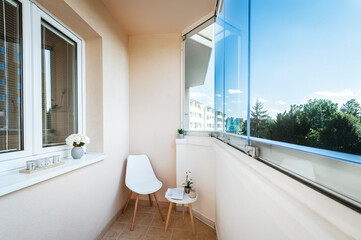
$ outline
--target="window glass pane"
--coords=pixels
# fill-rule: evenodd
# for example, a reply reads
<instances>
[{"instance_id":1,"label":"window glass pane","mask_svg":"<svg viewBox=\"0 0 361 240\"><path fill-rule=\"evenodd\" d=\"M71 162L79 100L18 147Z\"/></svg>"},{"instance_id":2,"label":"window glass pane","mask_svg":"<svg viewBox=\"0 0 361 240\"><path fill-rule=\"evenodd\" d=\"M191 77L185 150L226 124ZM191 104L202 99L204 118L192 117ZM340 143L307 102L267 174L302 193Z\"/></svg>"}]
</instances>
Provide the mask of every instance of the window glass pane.
<instances>
[{"instance_id":1,"label":"window glass pane","mask_svg":"<svg viewBox=\"0 0 361 240\"><path fill-rule=\"evenodd\" d=\"M225 131L229 133L247 135L247 125L248 89L248 1L229 0L225 2L223 7L225 14L225 21L224 26L225 30L224 47L224 52L225 56L224 61L225 80L224 87L224 93Z\"/></svg>"},{"instance_id":2,"label":"window glass pane","mask_svg":"<svg viewBox=\"0 0 361 240\"><path fill-rule=\"evenodd\" d=\"M24 149L23 138L23 97L22 88L23 84L22 71L22 49L21 10L21 5L16 1L7 0L7 1L2 0L0 3L0 82L0 153L22 150Z\"/></svg>"},{"instance_id":3,"label":"window glass pane","mask_svg":"<svg viewBox=\"0 0 361 240\"><path fill-rule=\"evenodd\" d=\"M237 148L244 150L246 144L258 147L258 158L269 162L304 180L356 205L361 206L361 124L361 67L361 33L358 29L361 23L361 5L355 0L341 0L329 1L325 0L313 1L279 0L275 1L253 0L224 0L222 13L217 18L215 30L215 110L221 112L224 124L216 125L216 129L226 133L234 133L247 136L226 135L224 141ZM247 124L251 126L247 132Z\"/></svg>"},{"instance_id":4,"label":"window glass pane","mask_svg":"<svg viewBox=\"0 0 361 240\"><path fill-rule=\"evenodd\" d=\"M42 21L41 31L42 39L42 118L43 140L43 147L47 147L56 145L65 144L65 139L68 135L78 132L77 115L77 46L75 42L53 27L44 21Z\"/></svg>"},{"instance_id":5,"label":"window glass pane","mask_svg":"<svg viewBox=\"0 0 361 240\"><path fill-rule=\"evenodd\" d=\"M224 82L225 68L224 64L225 60L225 53L224 49L225 45L225 34L224 10L218 16L215 25L215 94L214 98L215 106L215 130L223 132L224 128Z\"/></svg>"},{"instance_id":6,"label":"window glass pane","mask_svg":"<svg viewBox=\"0 0 361 240\"><path fill-rule=\"evenodd\" d=\"M214 131L214 70L213 33L214 25L211 25L185 40L185 117L184 128L190 130L203 130Z\"/></svg>"},{"instance_id":7,"label":"window glass pane","mask_svg":"<svg viewBox=\"0 0 361 240\"><path fill-rule=\"evenodd\" d=\"M361 116L360 112L361 94L361 34L358 30L361 23L361 5L354 0L316 1L307 0L301 1L257 1L253 0L251 6L251 122L251 132L252 145L260 147L260 158L267 160L311 182L333 191L338 195L359 205L361 201L360 175L361 167L360 163L361 145ZM276 140L271 143L264 139ZM348 159L343 162L337 159ZM325 156L336 156L331 158Z\"/></svg>"},{"instance_id":8,"label":"window glass pane","mask_svg":"<svg viewBox=\"0 0 361 240\"><path fill-rule=\"evenodd\" d=\"M251 135L257 137L353 154L361 154L361 114L360 110L361 96L361 33L358 29L361 23L361 6L358 1L344 0L329 1L325 0L285 1L252 1L252 17L251 32L252 36L251 63L252 88L251 93L252 102Z\"/></svg>"}]
</instances>

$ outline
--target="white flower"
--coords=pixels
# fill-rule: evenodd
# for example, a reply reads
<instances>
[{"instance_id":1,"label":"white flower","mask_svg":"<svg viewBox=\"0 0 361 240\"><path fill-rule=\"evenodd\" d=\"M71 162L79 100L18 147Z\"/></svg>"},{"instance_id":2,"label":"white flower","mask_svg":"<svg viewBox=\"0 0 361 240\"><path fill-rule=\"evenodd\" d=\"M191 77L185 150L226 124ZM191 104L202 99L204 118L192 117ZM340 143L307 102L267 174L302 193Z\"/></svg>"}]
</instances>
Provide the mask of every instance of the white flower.
<instances>
[{"instance_id":1,"label":"white flower","mask_svg":"<svg viewBox=\"0 0 361 240\"><path fill-rule=\"evenodd\" d=\"M72 134L65 139L67 145L77 147L86 145L90 143L90 139L86 136L81 134Z\"/></svg>"}]
</instances>

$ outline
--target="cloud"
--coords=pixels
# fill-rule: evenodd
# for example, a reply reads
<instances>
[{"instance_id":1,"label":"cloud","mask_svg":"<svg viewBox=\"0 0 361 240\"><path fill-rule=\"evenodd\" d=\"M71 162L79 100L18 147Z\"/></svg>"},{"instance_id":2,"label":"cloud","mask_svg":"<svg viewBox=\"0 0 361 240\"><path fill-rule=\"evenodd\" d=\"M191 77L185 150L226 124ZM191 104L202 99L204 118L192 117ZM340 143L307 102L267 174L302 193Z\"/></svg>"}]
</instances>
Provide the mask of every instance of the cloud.
<instances>
[{"instance_id":1,"label":"cloud","mask_svg":"<svg viewBox=\"0 0 361 240\"><path fill-rule=\"evenodd\" d=\"M332 98L330 97L350 97L354 95L352 91L348 90L344 90L342 91L337 92L327 91L319 91L315 92L315 94L320 96Z\"/></svg>"},{"instance_id":2,"label":"cloud","mask_svg":"<svg viewBox=\"0 0 361 240\"><path fill-rule=\"evenodd\" d=\"M282 100L279 100L275 102L277 103L275 104L280 105L286 105L286 102Z\"/></svg>"},{"instance_id":3,"label":"cloud","mask_svg":"<svg viewBox=\"0 0 361 240\"><path fill-rule=\"evenodd\" d=\"M238 89L229 89L228 92L230 94L240 94L244 92Z\"/></svg>"},{"instance_id":4,"label":"cloud","mask_svg":"<svg viewBox=\"0 0 361 240\"><path fill-rule=\"evenodd\" d=\"M220 94L216 94L216 97L222 97L222 95Z\"/></svg>"},{"instance_id":5,"label":"cloud","mask_svg":"<svg viewBox=\"0 0 361 240\"><path fill-rule=\"evenodd\" d=\"M204 93L198 92L193 92L191 93L190 94L190 98L192 99L207 98L208 100L212 100L212 98L208 95Z\"/></svg>"},{"instance_id":6,"label":"cloud","mask_svg":"<svg viewBox=\"0 0 361 240\"><path fill-rule=\"evenodd\" d=\"M262 98L258 98L258 101L264 103L269 101L267 100Z\"/></svg>"}]
</instances>

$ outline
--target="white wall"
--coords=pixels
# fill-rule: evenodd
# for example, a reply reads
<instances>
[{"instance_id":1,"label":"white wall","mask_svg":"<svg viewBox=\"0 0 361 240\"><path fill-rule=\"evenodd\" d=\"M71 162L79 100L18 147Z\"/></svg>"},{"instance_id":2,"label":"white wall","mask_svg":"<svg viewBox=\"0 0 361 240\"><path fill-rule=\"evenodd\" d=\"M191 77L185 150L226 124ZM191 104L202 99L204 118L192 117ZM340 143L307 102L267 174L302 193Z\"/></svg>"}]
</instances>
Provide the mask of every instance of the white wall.
<instances>
[{"instance_id":1,"label":"white wall","mask_svg":"<svg viewBox=\"0 0 361 240\"><path fill-rule=\"evenodd\" d=\"M180 95L181 49L181 38L180 34L160 34L158 35L140 35L130 36L129 41L129 57L130 97L130 154L147 154L151 161L153 167L157 176L163 183L163 187L158 193L159 199L164 201L165 190L170 187L175 187L176 183L175 159L176 157L175 144L175 140L177 136L177 129L180 128Z\"/></svg>"},{"instance_id":2,"label":"white wall","mask_svg":"<svg viewBox=\"0 0 361 240\"><path fill-rule=\"evenodd\" d=\"M286 239L361 239L361 215L350 209L273 169L262 163L251 158L237 150L217 140L204 137L203 144L208 144L211 140L215 155L215 185L216 227L218 236L220 240L247 239L273 239L277 240ZM178 150L193 152L197 151L202 152L201 141L199 137L192 137L188 136L185 144L193 145L189 148L183 146ZM202 158L207 159L209 155L191 157L190 153L177 153L177 156L188 156L189 166L194 166L194 162ZM196 140L197 144L192 139Z\"/></svg>"},{"instance_id":3,"label":"white wall","mask_svg":"<svg viewBox=\"0 0 361 240\"><path fill-rule=\"evenodd\" d=\"M115 22L101 1L91 0L40 0L39 2L87 41L86 46L87 58L92 57L90 63L92 67L87 66L87 113L93 119L87 119L87 130L93 141L87 150L103 150L109 156L106 160L1 197L0 198L0 239L4 240L39 239L82 239L87 240L96 238L106 225L123 205L127 194L124 185L124 163L129 151L129 104L127 36Z\"/></svg>"},{"instance_id":4,"label":"white wall","mask_svg":"<svg viewBox=\"0 0 361 240\"><path fill-rule=\"evenodd\" d=\"M215 183L216 178L215 165L215 155L213 147L213 142L211 138L199 137L188 137L187 135L185 139L177 139L176 142L177 145L176 150L176 166L177 186L182 188L182 185L185 181L184 177L186 171L190 170L192 173L192 177L194 182L193 187L198 192L198 200L193 205L194 212L196 212L209 223L215 223Z\"/></svg>"}]
</instances>

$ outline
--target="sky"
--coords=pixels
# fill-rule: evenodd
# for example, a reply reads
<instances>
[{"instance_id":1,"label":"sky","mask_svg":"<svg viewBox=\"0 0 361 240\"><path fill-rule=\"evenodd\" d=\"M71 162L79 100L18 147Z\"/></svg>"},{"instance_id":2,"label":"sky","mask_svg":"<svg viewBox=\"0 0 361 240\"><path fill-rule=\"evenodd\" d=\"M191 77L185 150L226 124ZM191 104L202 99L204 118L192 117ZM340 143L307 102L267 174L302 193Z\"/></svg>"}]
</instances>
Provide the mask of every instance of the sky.
<instances>
[{"instance_id":1,"label":"sky","mask_svg":"<svg viewBox=\"0 0 361 240\"><path fill-rule=\"evenodd\" d=\"M251 49L250 53L251 105L253 106L257 99L262 102L272 118L288 109L291 104L304 104L309 99L329 99L341 106L348 100L355 98L361 104L361 1L355 0L252 0L251 9ZM226 86L225 96L226 102L225 108L227 116L246 117L247 103L247 80L248 44L247 1L231 0L226 0L223 9L226 16L226 62L225 66ZM214 86L210 85L191 89L191 97L202 93L204 97L196 99L208 105L204 99L213 98ZM213 81L212 74L207 74L206 84ZM207 70L214 71L212 66Z\"/></svg>"}]
</instances>

